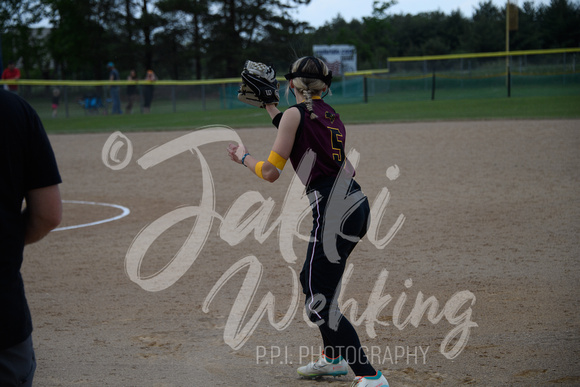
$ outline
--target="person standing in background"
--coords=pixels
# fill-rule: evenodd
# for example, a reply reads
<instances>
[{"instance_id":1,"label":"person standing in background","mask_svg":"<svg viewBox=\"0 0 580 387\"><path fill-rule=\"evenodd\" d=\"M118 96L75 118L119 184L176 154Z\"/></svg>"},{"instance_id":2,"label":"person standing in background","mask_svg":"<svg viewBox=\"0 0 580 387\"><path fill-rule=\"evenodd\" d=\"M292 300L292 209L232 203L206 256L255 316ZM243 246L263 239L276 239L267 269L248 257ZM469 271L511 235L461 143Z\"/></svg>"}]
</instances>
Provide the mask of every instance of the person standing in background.
<instances>
[{"instance_id":1,"label":"person standing in background","mask_svg":"<svg viewBox=\"0 0 580 387\"><path fill-rule=\"evenodd\" d=\"M144 86L144 90L143 95L144 93L144 113L149 113L151 104L153 98L154 86L151 82L157 81L157 78L153 70L147 70L147 73L145 79L145 80L150 82Z\"/></svg>"},{"instance_id":2,"label":"person standing in background","mask_svg":"<svg viewBox=\"0 0 580 387\"><path fill-rule=\"evenodd\" d=\"M3 70L2 76L2 80L16 79L20 79L21 75L20 70L15 66L15 62L13 61L9 61L8 64L7 68ZM10 91L14 93L18 93L18 85L5 85L5 89Z\"/></svg>"},{"instance_id":3,"label":"person standing in background","mask_svg":"<svg viewBox=\"0 0 580 387\"><path fill-rule=\"evenodd\" d=\"M56 118L58 111L59 102L60 98L60 91L58 88L54 88L52 92L52 105L51 103L52 110L52 117L55 118Z\"/></svg>"},{"instance_id":4,"label":"person standing in background","mask_svg":"<svg viewBox=\"0 0 580 387\"><path fill-rule=\"evenodd\" d=\"M131 114L134 101L136 100L139 93L138 94L137 85L135 84L131 84L127 86L127 98L128 100L126 108L126 114ZM129 81L138 81L135 69L131 69L129 75L127 79Z\"/></svg>"},{"instance_id":5,"label":"person standing in background","mask_svg":"<svg viewBox=\"0 0 580 387\"><path fill-rule=\"evenodd\" d=\"M111 85L110 87L110 91L112 102L112 114L122 114L121 106L120 101L120 90L119 86ZM113 62L109 62L107 66L110 72L109 77L109 81L118 81L120 78L119 74L115 67Z\"/></svg>"},{"instance_id":6,"label":"person standing in background","mask_svg":"<svg viewBox=\"0 0 580 387\"><path fill-rule=\"evenodd\" d=\"M31 386L36 368L36 363L31 334L33 329L31 315L25 295L24 284L20 270L23 262L24 247L43 238L61 222L62 214L62 203L59 188L61 180L54 153L41 121L32 107L19 96L0 89L0 115L2 119L0 135L0 386ZM22 209L24 200L27 205Z\"/></svg>"}]
</instances>

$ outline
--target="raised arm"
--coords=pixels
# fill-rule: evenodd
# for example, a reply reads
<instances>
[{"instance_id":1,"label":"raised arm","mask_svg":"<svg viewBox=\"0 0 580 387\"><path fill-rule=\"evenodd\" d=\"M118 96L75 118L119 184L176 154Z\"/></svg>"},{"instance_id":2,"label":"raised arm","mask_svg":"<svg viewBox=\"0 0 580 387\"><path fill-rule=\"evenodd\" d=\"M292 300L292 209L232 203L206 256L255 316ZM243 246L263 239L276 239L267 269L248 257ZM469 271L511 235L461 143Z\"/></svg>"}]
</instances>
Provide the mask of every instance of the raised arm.
<instances>
[{"instance_id":1,"label":"raised arm","mask_svg":"<svg viewBox=\"0 0 580 387\"><path fill-rule=\"evenodd\" d=\"M281 113L281 112L277 107L275 104L266 104L265 108L268 113L269 114L271 119L274 119L277 115Z\"/></svg>"}]
</instances>

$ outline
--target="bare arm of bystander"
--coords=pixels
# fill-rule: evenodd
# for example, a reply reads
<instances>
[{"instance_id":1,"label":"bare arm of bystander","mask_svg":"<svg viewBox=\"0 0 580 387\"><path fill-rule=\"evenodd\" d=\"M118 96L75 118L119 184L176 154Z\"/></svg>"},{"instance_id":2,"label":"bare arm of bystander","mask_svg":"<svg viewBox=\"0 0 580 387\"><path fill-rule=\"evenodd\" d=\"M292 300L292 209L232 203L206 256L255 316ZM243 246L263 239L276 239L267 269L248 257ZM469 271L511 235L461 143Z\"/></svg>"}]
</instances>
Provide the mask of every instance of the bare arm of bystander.
<instances>
[{"instance_id":1,"label":"bare arm of bystander","mask_svg":"<svg viewBox=\"0 0 580 387\"><path fill-rule=\"evenodd\" d=\"M25 240L25 244L30 244L39 241L60 224L62 217L62 203L58 184L50 186L36 189L28 191L26 195L26 208L24 211L26 217Z\"/></svg>"}]
</instances>

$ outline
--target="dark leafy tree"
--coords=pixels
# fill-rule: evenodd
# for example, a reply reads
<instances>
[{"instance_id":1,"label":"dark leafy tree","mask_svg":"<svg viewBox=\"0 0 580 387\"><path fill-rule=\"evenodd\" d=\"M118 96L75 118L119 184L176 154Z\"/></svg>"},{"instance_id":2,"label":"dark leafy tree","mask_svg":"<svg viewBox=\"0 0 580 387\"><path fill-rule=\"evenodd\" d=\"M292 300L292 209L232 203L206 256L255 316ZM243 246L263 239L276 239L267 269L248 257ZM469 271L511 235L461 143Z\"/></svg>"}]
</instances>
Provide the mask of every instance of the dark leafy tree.
<instances>
[{"instance_id":1,"label":"dark leafy tree","mask_svg":"<svg viewBox=\"0 0 580 387\"><path fill-rule=\"evenodd\" d=\"M0 69L2 69L7 61L22 59L22 69L23 77L30 77L32 74L31 69L37 66L41 65L45 51L41 41L35 39L36 36L31 29L30 26L39 22L44 16L45 8L40 0L23 1L19 0L2 0L0 3L0 46L2 50L0 53Z\"/></svg>"},{"instance_id":2,"label":"dark leafy tree","mask_svg":"<svg viewBox=\"0 0 580 387\"><path fill-rule=\"evenodd\" d=\"M189 56L193 56L194 62L193 66L195 70L195 79L202 79L202 59L206 51L206 25L209 13L209 1L205 0L160 0L157 5L161 11L171 17L172 22L167 24L165 28L164 34L166 38L171 40L174 47L175 61L179 61L181 64L173 63L174 68L187 64L189 60ZM180 45L184 50L180 50Z\"/></svg>"},{"instance_id":3,"label":"dark leafy tree","mask_svg":"<svg viewBox=\"0 0 580 387\"><path fill-rule=\"evenodd\" d=\"M489 0L481 1L470 18L464 17L459 10L446 14L439 11L414 15L388 13L395 0L374 2L372 15L348 22L339 14L336 18L317 29L293 19L292 10L300 4L309 4L309 0L5 0L0 2L0 34L3 58L21 59L23 75L28 78L40 73L44 77L55 76L46 71L49 62L54 62L64 79L102 79L106 77L106 63L113 60L122 72L134 68L141 72L151 67L163 78L174 79L236 77L246 58L274 64L280 73L296 57L311 54L314 44L348 44L357 47L359 69L384 68L389 57L504 51L506 7L498 8ZM576 0L551 0L550 4L537 6L530 0L525 0L519 11L519 28L510 33L510 50L580 47L580 3ZM52 26L49 34L33 32L30 26L46 17Z\"/></svg>"},{"instance_id":4,"label":"dark leafy tree","mask_svg":"<svg viewBox=\"0 0 580 387\"><path fill-rule=\"evenodd\" d=\"M469 46L472 52L486 52L503 51L505 48L505 15L489 0L479 4L479 8L475 10L471 26Z\"/></svg>"},{"instance_id":5,"label":"dark leafy tree","mask_svg":"<svg viewBox=\"0 0 580 387\"><path fill-rule=\"evenodd\" d=\"M536 49L543 46L541 37L541 33L538 27L539 19L539 14L532 2L526 1L518 11L518 25L516 30L510 33L510 45L512 50L529 50Z\"/></svg>"},{"instance_id":6,"label":"dark leafy tree","mask_svg":"<svg viewBox=\"0 0 580 387\"><path fill-rule=\"evenodd\" d=\"M248 54L254 51L257 43L269 38L268 30L272 26L279 25L280 17L289 19L289 11L299 4L308 4L310 0L223 0L211 2L215 11L208 17L208 34L210 38L208 44L208 59L216 76L222 76L229 77L237 75Z\"/></svg>"},{"instance_id":7,"label":"dark leafy tree","mask_svg":"<svg viewBox=\"0 0 580 387\"><path fill-rule=\"evenodd\" d=\"M580 47L580 2L574 3L564 0L551 0L550 5L541 5L539 11L540 27L543 32L544 38L544 48L573 47Z\"/></svg>"},{"instance_id":8,"label":"dark leafy tree","mask_svg":"<svg viewBox=\"0 0 580 387\"><path fill-rule=\"evenodd\" d=\"M64 78L93 79L102 79L107 61L112 59L109 53L109 44L112 40L101 20L103 11L95 1L53 0L50 4L50 21L53 27L48 40L49 49L55 61L62 66Z\"/></svg>"}]
</instances>

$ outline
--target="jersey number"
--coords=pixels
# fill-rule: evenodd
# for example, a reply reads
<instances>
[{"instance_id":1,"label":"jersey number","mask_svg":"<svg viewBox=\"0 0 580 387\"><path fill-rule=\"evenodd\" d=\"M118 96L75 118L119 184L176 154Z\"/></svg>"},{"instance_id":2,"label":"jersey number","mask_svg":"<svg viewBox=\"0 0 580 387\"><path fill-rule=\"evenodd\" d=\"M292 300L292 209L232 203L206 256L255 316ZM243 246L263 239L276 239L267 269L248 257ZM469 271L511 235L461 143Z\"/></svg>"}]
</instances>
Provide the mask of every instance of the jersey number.
<instances>
[{"instance_id":1,"label":"jersey number","mask_svg":"<svg viewBox=\"0 0 580 387\"><path fill-rule=\"evenodd\" d=\"M338 129L334 128L328 127L331 133L331 140L332 156L335 161L340 162L344 161L344 153L343 142L342 140L343 136Z\"/></svg>"}]
</instances>

